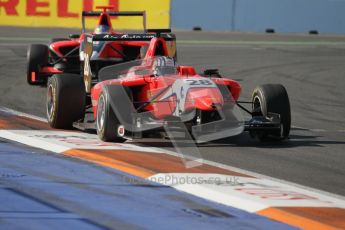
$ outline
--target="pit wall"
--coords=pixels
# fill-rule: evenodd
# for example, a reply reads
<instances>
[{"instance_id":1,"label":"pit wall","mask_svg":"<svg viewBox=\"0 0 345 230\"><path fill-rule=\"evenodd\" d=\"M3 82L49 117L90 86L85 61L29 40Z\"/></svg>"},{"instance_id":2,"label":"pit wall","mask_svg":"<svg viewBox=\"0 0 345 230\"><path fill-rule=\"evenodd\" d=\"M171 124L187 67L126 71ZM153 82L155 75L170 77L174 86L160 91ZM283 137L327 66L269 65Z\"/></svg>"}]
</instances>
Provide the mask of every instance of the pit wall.
<instances>
[{"instance_id":1,"label":"pit wall","mask_svg":"<svg viewBox=\"0 0 345 230\"><path fill-rule=\"evenodd\" d=\"M321 33L326 33L345 34L345 0L214 0L210 1L206 0L171 0L171 24L172 28L187 29L191 29L196 26L200 27L204 30L235 31L252 32L264 32L266 29L271 28L278 32L304 33L315 30Z\"/></svg>"}]
</instances>

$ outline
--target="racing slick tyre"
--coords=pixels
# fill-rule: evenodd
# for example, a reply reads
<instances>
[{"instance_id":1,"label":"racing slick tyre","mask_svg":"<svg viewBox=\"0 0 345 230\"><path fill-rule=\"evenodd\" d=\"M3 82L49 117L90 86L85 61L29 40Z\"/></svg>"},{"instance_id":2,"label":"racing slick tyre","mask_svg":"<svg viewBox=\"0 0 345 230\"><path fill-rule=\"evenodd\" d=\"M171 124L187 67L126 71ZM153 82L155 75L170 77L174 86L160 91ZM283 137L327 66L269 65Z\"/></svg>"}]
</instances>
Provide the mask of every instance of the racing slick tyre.
<instances>
[{"instance_id":1,"label":"racing slick tyre","mask_svg":"<svg viewBox=\"0 0 345 230\"><path fill-rule=\"evenodd\" d=\"M74 74L55 74L48 80L47 89L47 101L46 105L47 111L47 117L49 125L53 128L64 129L68 129L72 128L73 122L77 121L84 118L85 108L85 100L86 96L84 84L83 79L80 75Z\"/></svg>"},{"instance_id":2,"label":"racing slick tyre","mask_svg":"<svg viewBox=\"0 0 345 230\"><path fill-rule=\"evenodd\" d=\"M46 83L43 81L38 80L39 74L39 68L47 65L48 61L48 52L49 54L48 46L41 44L33 44L29 46L27 53L27 64L28 62L27 69L27 80L28 84L33 85L41 85ZM36 82L32 81L32 75L34 74L36 78Z\"/></svg>"},{"instance_id":3,"label":"racing slick tyre","mask_svg":"<svg viewBox=\"0 0 345 230\"><path fill-rule=\"evenodd\" d=\"M123 138L125 131L124 126L120 122L116 114L112 108L111 104L111 100L113 100L114 104L118 104L114 100L118 99L122 99L124 95L122 95L123 87L118 85L113 85L109 86L106 86L103 88L98 100L97 106L96 125L97 133L99 137L102 141L109 142L115 142L122 143L127 139ZM128 94L128 89L124 87L125 89L126 97ZM126 111L123 111L124 116L128 117ZM127 104L126 107L131 108ZM119 107L122 108L121 104Z\"/></svg>"},{"instance_id":4,"label":"racing slick tyre","mask_svg":"<svg viewBox=\"0 0 345 230\"><path fill-rule=\"evenodd\" d=\"M285 87L279 84L265 84L255 88L252 95L253 108L253 112L257 113L261 113L261 115L266 116L270 113L275 113L280 115L280 120L281 128L280 132L259 132L257 136L258 136L261 141L270 140L280 140L287 139L289 135L290 131L291 123L291 115L289 98Z\"/></svg>"}]
</instances>

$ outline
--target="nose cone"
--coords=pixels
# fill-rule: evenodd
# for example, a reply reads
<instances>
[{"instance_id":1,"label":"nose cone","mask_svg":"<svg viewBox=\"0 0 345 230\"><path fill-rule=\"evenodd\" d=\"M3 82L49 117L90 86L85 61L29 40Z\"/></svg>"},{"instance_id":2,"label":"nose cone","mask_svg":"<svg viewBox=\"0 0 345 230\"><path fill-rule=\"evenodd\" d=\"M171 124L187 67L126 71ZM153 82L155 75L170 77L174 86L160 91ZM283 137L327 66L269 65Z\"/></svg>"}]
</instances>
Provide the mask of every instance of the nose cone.
<instances>
[{"instance_id":1,"label":"nose cone","mask_svg":"<svg viewBox=\"0 0 345 230\"><path fill-rule=\"evenodd\" d=\"M195 109L204 110L215 110L218 106L222 106L224 103L223 98L218 88L206 88L201 89L193 89L189 92L188 96L190 100L192 105Z\"/></svg>"}]
</instances>

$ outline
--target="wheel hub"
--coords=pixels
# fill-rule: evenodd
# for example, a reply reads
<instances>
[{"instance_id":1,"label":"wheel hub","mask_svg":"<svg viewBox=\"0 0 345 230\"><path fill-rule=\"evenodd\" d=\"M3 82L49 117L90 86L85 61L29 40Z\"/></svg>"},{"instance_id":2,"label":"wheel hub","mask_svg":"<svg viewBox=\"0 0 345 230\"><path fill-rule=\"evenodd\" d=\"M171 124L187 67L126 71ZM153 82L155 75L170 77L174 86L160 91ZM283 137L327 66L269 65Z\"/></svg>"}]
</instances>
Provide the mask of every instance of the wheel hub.
<instances>
[{"instance_id":1,"label":"wheel hub","mask_svg":"<svg viewBox=\"0 0 345 230\"><path fill-rule=\"evenodd\" d=\"M47 101L47 110L48 118L50 119L52 116L54 109L54 90L52 86L50 84L48 88Z\"/></svg>"},{"instance_id":2,"label":"wheel hub","mask_svg":"<svg viewBox=\"0 0 345 230\"><path fill-rule=\"evenodd\" d=\"M120 137L124 137L125 133L125 129L123 125L119 125L117 131L118 136Z\"/></svg>"},{"instance_id":3,"label":"wheel hub","mask_svg":"<svg viewBox=\"0 0 345 230\"><path fill-rule=\"evenodd\" d=\"M104 97L105 96L101 95L98 101L97 117L96 121L97 119L97 128L98 130L102 130L104 126L105 116L105 102Z\"/></svg>"}]
</instances>

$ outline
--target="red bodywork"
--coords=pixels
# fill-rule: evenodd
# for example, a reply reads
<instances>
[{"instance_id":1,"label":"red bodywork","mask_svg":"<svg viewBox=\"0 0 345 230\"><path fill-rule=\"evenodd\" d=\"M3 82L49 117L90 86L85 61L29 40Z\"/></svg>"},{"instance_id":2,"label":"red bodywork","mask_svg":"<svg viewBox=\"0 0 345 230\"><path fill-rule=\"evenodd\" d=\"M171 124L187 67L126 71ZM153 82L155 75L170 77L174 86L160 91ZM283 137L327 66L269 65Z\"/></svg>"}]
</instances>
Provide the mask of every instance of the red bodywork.
<instances>
[{"instance_id":1,"label":"red bodywork","mask_svg":"<svg viewBox=\"0 0 345 230\"><path fill-rule=\"evenodd\" d=\"M169 50L166 41L161 37L156 37L151 40L145 57L141 65L131 67L131 71L128 72L125 77L118 79L107 80L97 83L91 90L91 94L94 117L96 120L97 108L97 102L100 94L104 86L109 85L120 85L125 86L131 89L133 96L133 100L137 106L137 104L148 102L153 96L178 80L183 81L208 81L210 80L218 86L212 88L208 87L190 88L187 93L184 106L185 111L196 109L205 111L210 110L215 110L214 103L223 107L225 98L231 98L235 101L237 101L240 95L241 87L239 83L230 79L215 77L207 77L198 75L192 66L178 66L176 75L156 77L150 74L142 75L136 74L136 70L150 69L151 61L157 54L157 46L163 47L164 54L158 54L161 56L169 56ZM163 119L168 116L172 115L176 108L179 95L173 93L167 97L161 96L154 99L160 103L150 103L144 107L144 111L150 111L155 119ZM224 96L218 87L223 85L227 87L229 96L224 98Z\"/></svg>"},{"instance_id":2,"label":"red bodywork","mask_svg":"<svg viewBox=\"0 0 345 230\"><path fill-rule=\"evenodd\" d=\"M78 46L78 48L83 41L84 39L84 33L82 33L79 38L70 40L68 41L58 41L50 44L50 49L56 54L60 57L63 57L66 53L62 50L70 50ZM98 21L97 26L102 25L107 25L110 29L110 34L120 34L117 32L113 31L112 23L111 22L111 18L107 12L106 9L113 9L113 7L111 6L98 6L97 9L103 9L103 11L100 15ZM106 48L105 53L110 52L108 48L107 50ZM114 56L118 56L118 53L117 55ZM90 33L93 34L93 33L94 32Z\"/></svg>"},{"instance_id":3,"label":"red bodywork","mask_svg":"<svg viewBox=\"0 0 345 230\"><path fill-rule=\"evenodd\" d=\"M51 76L54 74L62 73L66 72L71 73L79 73L81 57L79 57L79 48L83 42L85 33L83 33L76 38L66 39L62 39L59 41L52 42L49 46L49 60L47 66L39 66L38 72L30 72L31 79L29 83L35 85L41 82L46 82L46 78ZM140 47L147 44L142 42L137 43L129 42L124 42L120 43L106 43L99 54L98 59L107 59L111 58L116 59L120 61L124 58L120 53L116 52L110 47L111 45L117 49L118 51L123 52L123 47L128 46ZM115 8L112 6L98 6L97 9L103 9L99 16L97 26L102 25L106 25L110 28L110 32L107 34L123 34L114 31L112 26L110 12L106 11ZM64 65L58 65L62 63ZM90 34L94 34L93 32Z\"/></svg>"}]
</instances>

